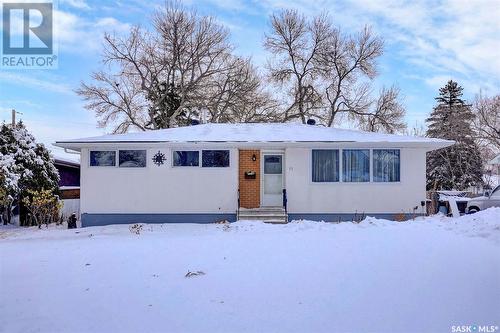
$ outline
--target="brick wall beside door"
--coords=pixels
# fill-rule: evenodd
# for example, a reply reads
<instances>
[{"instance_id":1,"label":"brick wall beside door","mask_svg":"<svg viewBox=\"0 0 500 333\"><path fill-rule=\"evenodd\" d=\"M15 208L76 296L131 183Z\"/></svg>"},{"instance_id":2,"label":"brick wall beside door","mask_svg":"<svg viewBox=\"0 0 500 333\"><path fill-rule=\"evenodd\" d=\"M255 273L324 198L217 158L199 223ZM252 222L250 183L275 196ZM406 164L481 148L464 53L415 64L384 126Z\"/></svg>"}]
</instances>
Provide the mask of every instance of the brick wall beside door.
<instances>
[{"instance_id":1,"label":"brick wall beside door","mask_svg":"<svg viewBox=\"0 0 500 333\"><path fill-rule=\"evenodd\" d=\"M239 178L240 200L240 206L244 208L256 208L260 207L260 150L239 150ZM255 179L245 179L245 172L249 171L254 171L256 174ZM252 160L253 156L255 156L256 160Z\"/></svg>"}]
</instances>

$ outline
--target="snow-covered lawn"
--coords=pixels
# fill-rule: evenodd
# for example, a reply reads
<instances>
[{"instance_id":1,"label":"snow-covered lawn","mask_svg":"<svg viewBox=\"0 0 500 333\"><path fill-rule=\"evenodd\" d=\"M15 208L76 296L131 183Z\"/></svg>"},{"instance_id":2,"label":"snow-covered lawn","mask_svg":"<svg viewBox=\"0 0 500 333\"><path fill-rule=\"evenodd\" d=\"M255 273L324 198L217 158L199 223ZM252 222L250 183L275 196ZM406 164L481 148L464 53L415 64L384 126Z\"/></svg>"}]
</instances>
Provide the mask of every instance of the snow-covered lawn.
<instances>
[{"instance_id":1,"label":"snow-covered lawn","mask_svg":"<svg viewBox=\"0 0 500 333\"><path fill-rule=\"evenodd\" d=\"M280 226L244 221L228 225L167 224L163 225L143 225L140 234L132 233L127 225L65 230L52 226L47 229L0 228L0 331L6 332L450 332L455 325L500 325L500 207L479 213L455 219L439 216L401 223L369 218L360 224L348 223L335 224L302 221ZM185 277L188 272L202 271L204 275Z\"/></svg>"}]
</instances>

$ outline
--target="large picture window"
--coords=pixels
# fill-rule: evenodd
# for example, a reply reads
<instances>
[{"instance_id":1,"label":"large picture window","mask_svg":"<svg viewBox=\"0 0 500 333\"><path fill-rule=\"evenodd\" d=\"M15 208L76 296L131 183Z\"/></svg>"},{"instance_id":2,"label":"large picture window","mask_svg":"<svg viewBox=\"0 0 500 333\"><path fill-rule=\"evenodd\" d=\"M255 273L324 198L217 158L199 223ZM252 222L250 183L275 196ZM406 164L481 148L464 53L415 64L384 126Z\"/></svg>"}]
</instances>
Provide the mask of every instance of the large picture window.
<instances>
[{"instance_id":1,"label":"large picture window","mask_svg":"<svg viewBox=\"0 0 500 333\"><path fill-rule=\"evenodd\" d=\"M343 161L342 163L343 171L343 182L370 182L370 151L367 149L359 150L361 149L347 149L343 151L342 157Z\"/></svg>"},{"instance_id":2,"label":"large picture window","mask_svg":"<svg viewBox=\"0 0 500 333\"><path fill-rule=\"evenodd\" d=\"M174 151L173 154L173 166L199 166L199 151Z\"/></svg>"},{"instance_id":3,"label":"large picture window","mask_svg":"<svg viewBox=\"0 0 500 333\"><path fill-rule=\"evenodd\" d=\"M202 167L229 167L229 150L203 150L202 153Z\"/></svg>"},{"instance_id":4,"label":"large picture window","mask_svg":"<svg viewBox=\"0 0 500 333\"><path fill-rule=\"evenodd\" d=\"M146 150L120 150L119 153L119 167L146 167Z\"/></svg>"},{"instance_id":5,"label":"large picture window","mask_svg":"<svg viewBox=\"0 0 500 333\"><path fill-rule=\"evenodd\" d=\"M339 150L312 150L312 182L339 182Z\"/></svg>"},{"instance_id":6,"label":"large picture window","mask_svg":"<svg viewBox=\"0 0 500 333\"><path fill-rule=\"evenodd\" d=\"M90 151L90 166L115 166L116 164L116 151Z\"/></svg>"},{"instance_id":7,"label":"large picture window","mask_svg":"<svg viewBox=\"0 0 500 333\"><path fill-rule=\"evenodd\" d=\"M373 182L400 182L400 149L373 149Z\"/></svg>"}]
</instances>

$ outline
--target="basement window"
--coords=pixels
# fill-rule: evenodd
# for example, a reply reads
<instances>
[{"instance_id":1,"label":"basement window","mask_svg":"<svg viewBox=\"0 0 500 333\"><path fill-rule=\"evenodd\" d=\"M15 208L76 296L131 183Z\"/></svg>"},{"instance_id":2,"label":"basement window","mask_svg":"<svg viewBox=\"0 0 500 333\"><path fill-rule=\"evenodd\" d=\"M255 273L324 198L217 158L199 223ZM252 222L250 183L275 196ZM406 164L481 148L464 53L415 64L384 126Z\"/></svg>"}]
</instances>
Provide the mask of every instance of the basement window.
<instances>
[{"instance_id":1,"label":"basement window","mask_svg":"<svg viewBox=\"0 0 500 333\"><path fill-rule=\"evenodd\" d=\"M199 166L199 151L174 151L173 154L173 166Z\"/></svg>"},{"instance_id":2,"label":"basement window","mask_svg":"<svg viewBox=\"0 0 500 333\"><path fill-rule=\"evenodd\" d=\"M146 167L146 150L120 150L119 153L119 167Z\"/></svg>"},{"instance_id":3,"label":"basement window","mask_svg":"<svg viewBox=\"0 0 500 333\"><path fill-rule=\"evenodd\" d=\"M115 166L116 164L116 151L90 151L90 166Z\"/></svg>"},{"instance_id":4,"label":"basement window","mask_svg":"<svg viewBox=\"0 0 500 333\"><path fill-rule=\"evenodd\" d=\"M229 161L229 150L203 150L202 153L202 167L229 167L230 162Z\"/></svg>"}]
</instances>

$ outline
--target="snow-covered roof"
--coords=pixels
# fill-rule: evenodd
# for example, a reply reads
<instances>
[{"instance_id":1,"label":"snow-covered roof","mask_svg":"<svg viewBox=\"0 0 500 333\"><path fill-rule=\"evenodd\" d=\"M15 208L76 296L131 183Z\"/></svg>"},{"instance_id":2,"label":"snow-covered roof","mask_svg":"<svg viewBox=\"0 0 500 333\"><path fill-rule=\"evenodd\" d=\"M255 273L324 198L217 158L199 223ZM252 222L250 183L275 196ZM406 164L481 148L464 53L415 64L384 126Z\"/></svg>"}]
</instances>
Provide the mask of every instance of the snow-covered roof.
<instances>
[{"instance_id":1,"label":"snow-covered roof","mask_svg":"<svg viewBox=\"0 0 500 333\"><path fill-rule=\"evenodd\" d=\"M75 167L79 167L80 166L80 162L76 160L65 158L58 157L54 157L55 164L64 165Z\"/></svg>"},{"instance_id":2,"label":"snow-covered roof","mask_svg":"<svg viewBox=\"0 0 500 333\"><path fill-rule=\"evenodd\" d=\"M62 190L75 190L80 189L80 186L60 186L59 189Z\"/></svg>"},{"instance_id":3,"label":"snow-covered roof","mask_svg":"<svg viewBox=\"0 0 500 333\"><path fill-rule=\"evenodd\" d=\"M268 143L330 143L345 142L378 143L386 142L403 144L414 144L435 149L448 146L454 143L453 141L437 139L368 132L319 126L288 123L247 123L225 124L213 123L199 125L158 130L123 134L115 134L61 141L56 142L56 146L72 149L99 143L151 143L155 142L176 143Z\"/></svg>"}]
</instances>

